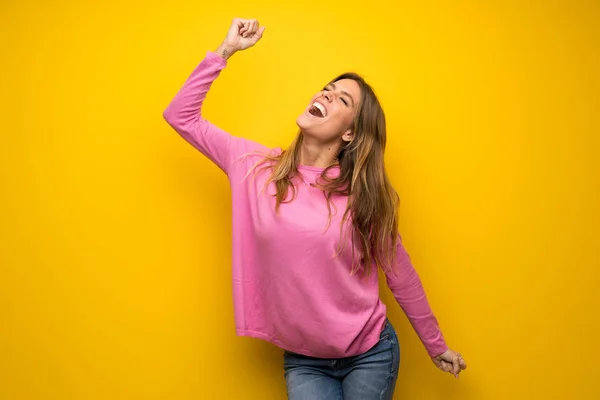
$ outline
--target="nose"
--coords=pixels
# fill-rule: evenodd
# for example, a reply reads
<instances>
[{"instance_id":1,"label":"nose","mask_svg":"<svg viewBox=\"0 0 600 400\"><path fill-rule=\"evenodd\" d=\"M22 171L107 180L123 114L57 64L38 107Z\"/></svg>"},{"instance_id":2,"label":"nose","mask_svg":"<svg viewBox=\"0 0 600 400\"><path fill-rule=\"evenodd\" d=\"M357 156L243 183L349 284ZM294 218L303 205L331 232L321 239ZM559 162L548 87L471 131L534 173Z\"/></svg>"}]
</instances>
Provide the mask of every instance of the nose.
<instances>
[{"instance_id":1,"label":"nose","mask_svg":"<svg viewBox=\"0 0 600 400\"><path fill-rule=\"evenodd\" d=\"M324 91L323 93L323 97L329 102L331 102L333 97L331 93L328 91Z\"/></svg>"}]
</instances>

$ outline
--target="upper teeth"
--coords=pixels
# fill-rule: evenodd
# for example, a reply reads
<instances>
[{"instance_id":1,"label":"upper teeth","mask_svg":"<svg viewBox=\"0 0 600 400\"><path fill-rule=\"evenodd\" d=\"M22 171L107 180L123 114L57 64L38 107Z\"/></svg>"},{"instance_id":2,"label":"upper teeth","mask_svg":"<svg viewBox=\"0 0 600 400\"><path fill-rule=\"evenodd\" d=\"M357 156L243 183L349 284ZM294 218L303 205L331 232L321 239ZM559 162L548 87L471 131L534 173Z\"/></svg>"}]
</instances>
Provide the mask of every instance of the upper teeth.
<instances>
[{"instance_id":1,"label":"upper teeth","mask_svg":"<svg viewBox=\"0 0 600 400\"><path fill-rule=\"evenodd\" d=\"M315 102L314 104L313 102L313 106L319 109L324 117L327 115L327 111L325 107L320 103L319 102Z\"/></svg>"}]
</instances>

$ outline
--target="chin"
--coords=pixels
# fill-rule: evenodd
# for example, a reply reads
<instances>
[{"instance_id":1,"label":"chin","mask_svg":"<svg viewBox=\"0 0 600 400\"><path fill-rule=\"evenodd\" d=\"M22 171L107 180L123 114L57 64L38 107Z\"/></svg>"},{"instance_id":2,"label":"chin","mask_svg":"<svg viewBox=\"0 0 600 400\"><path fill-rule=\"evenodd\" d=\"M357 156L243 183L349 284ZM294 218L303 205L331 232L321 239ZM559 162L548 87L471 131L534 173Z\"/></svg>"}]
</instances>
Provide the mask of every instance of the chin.
<instances>
[{"instance_id":1,"label":"chin","mask_svg":"<svg viewBox=\"0 0 600 400\"><path fill-rule=\"evenodd\" d=\"M298 116L296 120L296 123L303 135L316 139L320 141L327 141L332 139L331 135L328 131L336 131L330 128L327 119L318 120L314 117L310 115L305 112Z\"/></svg>"},{"instance_id":2,"label":"chin","mask_svg":"<svg viewBox=\"0 0 600 400\"><path fill-rule=\"evenodd\" d=\"M296 120L296 123L301 130L307 129L309 128L311 124L308 117L307 117L304 112L303 114L299 115Z\"/></svg>"}]
</instances>

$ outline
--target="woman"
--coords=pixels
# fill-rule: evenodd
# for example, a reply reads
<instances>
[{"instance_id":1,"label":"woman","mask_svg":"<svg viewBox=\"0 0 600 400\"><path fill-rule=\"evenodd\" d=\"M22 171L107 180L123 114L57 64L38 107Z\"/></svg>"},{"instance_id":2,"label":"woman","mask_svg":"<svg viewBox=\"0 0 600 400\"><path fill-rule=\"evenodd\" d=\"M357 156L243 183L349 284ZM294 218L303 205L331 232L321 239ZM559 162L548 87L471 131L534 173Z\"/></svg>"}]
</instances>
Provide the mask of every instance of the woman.
<instances>
[{"instance_id":1,"label":"woman","mask_svg":"<svg viewBox=\"0 0 600 400\"><path fill-rule=\"evenodd\" d=\"M233 235L233 289L236 330L238 335L263 339L283 349L286 383L289 399L392 399L399 363L399 347L394 329L386 317L386 308L379 298L377 269L384 271L388 285L436 365L456 377L467 366L461 356L448 348L427 300L420 281L401 242L397 229L397 195L389 182L384 168L385 120L383 111L372 89L356 74L345 74L335 79L313 97L305 111L296 119L300 132L288 150L269 149L252 141L230 135L201 117L201 106L211 85L234 54L257 43L265 32L256 20L234 19L225 40L214 52L209 51L164 112L164 118L182 137L211 160L227 174L232 189Z\"/></svg>"}]
</instances>

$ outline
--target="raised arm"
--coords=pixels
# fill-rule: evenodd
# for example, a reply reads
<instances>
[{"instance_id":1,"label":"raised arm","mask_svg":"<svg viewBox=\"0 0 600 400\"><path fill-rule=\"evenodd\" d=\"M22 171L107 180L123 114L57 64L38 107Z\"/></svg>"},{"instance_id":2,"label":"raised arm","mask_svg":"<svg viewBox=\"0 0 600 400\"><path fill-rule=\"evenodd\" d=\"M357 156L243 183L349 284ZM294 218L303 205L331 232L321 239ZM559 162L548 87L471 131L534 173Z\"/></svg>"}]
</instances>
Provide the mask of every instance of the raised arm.
<instances>
[{"instance_id":1,"label":"raised arm","mask_svg":"<svg viewBox=\"0 0 600 400\"><path fill-rule=\"evenodd\" d=\"M262 36L265 28L259 28L257 20L250 20L234 19L225 40L214 52L207 52L206 56L192 73L164 111L163 116L167 123L189 143L210 159L227 174L232 161L248 150L255 150L257 146L248 146L249 142L234 137L202 117L202 105L213 82L227 65L227 60L238 51L246 49L254 45Z\"/></svg>"}]
</instances>

